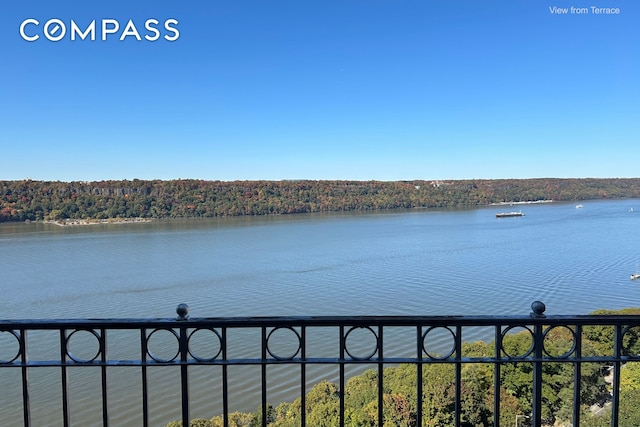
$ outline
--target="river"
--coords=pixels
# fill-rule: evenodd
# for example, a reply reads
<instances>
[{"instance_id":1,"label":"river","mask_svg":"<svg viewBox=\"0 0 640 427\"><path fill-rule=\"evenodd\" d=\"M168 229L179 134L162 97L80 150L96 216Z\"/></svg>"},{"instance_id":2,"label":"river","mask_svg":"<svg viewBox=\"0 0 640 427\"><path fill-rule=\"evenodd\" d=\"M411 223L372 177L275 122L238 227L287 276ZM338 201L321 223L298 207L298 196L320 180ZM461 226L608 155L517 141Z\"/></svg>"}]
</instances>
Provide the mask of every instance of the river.
<instances>
[{"instance_id":1,"label":"river","mask_svg":"<svg viewBox=\"0 0 640 427\"><path fill-rule=\"evenodd\" d=\"M105 224L61 227L49 223L0 224L0 283L2 319L174 317L177 304L188 303L192 317L306 315L484 315L529 314L531 301L545 301L548 314L585 314L599 308L615 309L640 305L640 283L630 281L629 275L640 271L640 200L584 201L579 209L573 202L447 210L423 210L157 221L133 224ZM521 210L523 217L495 218L497 212ZM5 407L0 413L5 421L10 415ZM288 398L286 389L281 391L281 398Z\"/></svg>"}]
</instances>

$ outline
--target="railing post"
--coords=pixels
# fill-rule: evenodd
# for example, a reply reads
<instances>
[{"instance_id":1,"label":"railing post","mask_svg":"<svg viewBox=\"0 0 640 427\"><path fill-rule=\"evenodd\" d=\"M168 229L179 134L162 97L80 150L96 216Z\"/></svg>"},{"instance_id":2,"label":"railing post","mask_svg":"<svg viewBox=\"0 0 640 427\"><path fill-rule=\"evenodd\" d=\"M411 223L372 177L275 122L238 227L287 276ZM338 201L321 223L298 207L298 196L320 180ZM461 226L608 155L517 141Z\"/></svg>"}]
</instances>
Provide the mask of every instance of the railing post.
<instances>
[{"instance_id":1,"label":"railing post","mask_svg":"<svg viewBox=\"0 0 640 427\"><path fill-rule=\"evenodd\" d=\"M533 374L532 419L533 426L537 427L541 426L542 412L542 380L543 364L542 362L544 341L543 330L544 325L537 322L534 326L534 351ZM529 316L536 319L545 318L544 312L546 308L543 302L535 301L531 305L532 311Z\"/></svg>"},{"instance_id":2,"label":"railing post","mask_svg":"<svg viewBox=\"0 0 640 427\"><path fill-rule=\"evenodd\" d=\"M306 404L306 367L307 363L306 358L307 357L306 350L306 327L302 325L301 330L301 358L303 362L301 364L301 385L300 383L301 391L301 425L306 427L306 410L305 412Z\"/></svg>"},{"instance_id":3,"label":"railing post","mask_svg":"<svg viewBox=\"0 0 640 427\"><path fill-rule=\"evenodd\" d=\"M423 329L421 325L418 325L417 328L417 366L416 370L417 380L417 401L416 426L422 426L423 410L423 386L422 382L423 374L422 376L423 368Z\"/></svg>"},{"instance_id":4,"label":"railing post","mask_svg":"<svg viewBox=\"0 0 640 427\"><path fill-rule=\"evenodd\" d=\"M24 427L31 427L31 414L30 401L29 378L29 369L27 366L28 362L27 329L25 328L20 330L20 338L19 342L20 348L20 353L22 368L22 389L23 409Z\"/></svg>"},{"instance_id":5,"label":"railing post","mask_svg":"<svg viewBox=\"0 0 640 427\"><path fill-rule=\"evenodd\" d=\"M574 363L574 391L573 420L573 425L580 426L581 393L582 363L582 325L576 325L575 340L575 357L578 361Z\"/></svg>"},{"instance_id":6,"label":"railing post","mask_svg":"<svg viewBox=\"0 0 640 427\"><path fill-rule=\"evenodd\" d=\"M461 426L462 402L462 365L461 361L462 357L462 329L460 325L456 325L455 345L455 386L455 415L454 422L456 427Z\"/></svg>"},{"instance_id":7,"label":"railing post","mask_svg":"<svg viewBox=\"0 0 640 427\"><path fill-rule=\"evenodd\" d=\"M621 348L622 350L622 331L621 325L615 325L614 334L614 349L613 347L615 361L613 365L613 382L612 386L613 390L612 397L611 420L611 426L617 427L619 422L620 387L621 364L620 359L622 355Z\"/></svg>"},{"instance_id":8,"label":"railing post","mask_svg":"<svg viewBox=\"0 0 640 427\"><path fill-rule=\"evenodd\" d=\"M345 423L345 419L344 415L345 411L345 395L344 390L346 382L345 379L345 330L344 325L340 325L339 328L340 339L339 346L339 379L340 383L339 390L339 426L344 427Z\"/></svg>"},{"instance_id":9,"label":"railing post","mask_svg":"<svg viewBox=\"0 0 640 427\"><path fill-rule=\"evenodd\" d=\"M224 363L222 367L222 372L223 414L223 427L229 427L229 403L228 380L228 364ZM227 341L227 328L223 327L221 331L222 337L222 359L224 362L228 362Z\"/></svg>"},{"instance_id":10,"label":"railing post","mask_svg":"<svg viewBox=\"0 0 640 427\"><path fill-rule=\"evenodd\" d=\"M383 346L384 348L383 327L378 325L378 335L379 337L377 345L378 345L377 351L378 357L378 425L383 427L384 421L384 386L383 382L384 376L384 363Z\"/></svg>"},{"instance_id":11,"label":"railing post","mask_svg":"<svg viewBox=\"0 0 640 427\"><path fill-rule=\"evenodd\" d=\"M268 407L267 398L267 377L266 379L267 371L267 352L268 340L267 335L266 326L262 326L261 329L261 396L261 427L267 427L267 411Z\"/></svg>"},{"instance_id":12,"label":"railing post","mask_svg":"<svg viewBox=\"0 0 640 427\"><path fill-rule=\"evenodd\" d=\"M67 364L68 360L67 355L67 333L65 329L60 329L59 334L60 338L60 357L61 373L62 401L63 423L64 427L68 427L71 425L69 409L68 375L67 368Z\"/></svg>"},{"instance_id":13,"label":"railing post","mask_svg":"<svg viewBox=\"0 0 640 427\"><path fill-rule=\"evenodd\" d=\"M107 332L106 328L100 328L99 347L101 366L102 405L103 417L103 427L109 427L109 414L108 410L109 406L108 401L108 388L107 365L108 360L107 353Z\"/></svg>"},{"instance_id":14,"label":"railing post","mask_svg":"<svg viewBox=\"0 0 640 427\"><path fill-rule=\"evenodd\" d=\"M183 326L180 329L179 340L180 358L181 380L182 406L182 425L186 426L190 425L189 416L189 395L188 372L188 341L187 328ZM183 321L188 319L189 308L187 304L179 304L176 310L178 316L177 321Z\"/></svg>"},{"instance_id":15,"label":"railing post","mask_svg":"<svg viewBox=\"0 0 640 427\"><path fill-rule=\"evenodd\" d=\"M149 416L148 393L147 357L148 352L147 337L147 330L144 328L140 328L140 342L141 350L140 352L141 368L142 396L142 407L143 427L149 427Z\"/></svg>"},{"instance_id":16,"label":"railing post","mask_svg":"<svg viewBox=\"0 0 640 427\"><path fill-rule=\"evenodd\" d=\"M494 368L494 407L493 409L494 427L500 427L500 409L501 393L500 389L501 385L501 366L500 361L502 357L502 341L501 326L495 326L495 338L494 357L495 361Z\"/></svg>"}]
</instances>

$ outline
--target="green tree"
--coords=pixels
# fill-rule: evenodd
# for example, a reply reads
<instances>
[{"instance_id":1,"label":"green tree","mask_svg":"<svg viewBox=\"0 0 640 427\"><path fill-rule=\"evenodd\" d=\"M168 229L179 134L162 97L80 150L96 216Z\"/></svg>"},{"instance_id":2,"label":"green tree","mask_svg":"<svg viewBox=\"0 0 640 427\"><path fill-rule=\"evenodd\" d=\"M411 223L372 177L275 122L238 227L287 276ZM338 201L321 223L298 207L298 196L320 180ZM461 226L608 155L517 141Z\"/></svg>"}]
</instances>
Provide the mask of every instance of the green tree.
<instances>
[{"instance_id":1,"label":"green tree","mask_svg":"<svg viewBox=\"0 0 640 427\"><path fill-rule=\"evenodd\" d=\"M339 425L339 406L340 404L339 391L336 385L327 381L322 381L315 385L307 395L305 408L307 424L317 427L331 427Z\"/></svg>"},{"instance_id":2,"label":"green tree","mask_svg":"<svg viewBox=\"0 0 640 427\"><path fill-rule=\"evenodd\" d=\"M255 415L251 413L233 412L229 414L228 427L251 427L256 425ZM224 422L222 416L218 416L211 419L213 427L224 427Z\"/></svg>"},{"instance_id":3,"label":"green tree","mask_svg":"<svg viewBox=\"0 0 640 427\"><path fill-rule=\"evenodd\" d=\"M201 418L196 418L192 420L191 420L189 424L189 427L218 427L211 421L213 420L209 420ZM180 421L173 421L169 423L164 427L182 427L182 422Z\"/></svg>"},{"instance_id":4,"label":"green tree","mask_svg":"<svg viewBox=\"0 0 640 427\"><path fill-rule=\"evenodd\" d=\"M405 395L401 394L383 394L383 427L408 427L415 426L416 420L416 415L412 409L412 405ZM376 399L369 402L364 409L369 414L370 423L366 424L359 424L357 425L378 426L379 421L378 412L378 400ZM357 424L349 424L354 426Z\"/></svg>"}]
</instances>

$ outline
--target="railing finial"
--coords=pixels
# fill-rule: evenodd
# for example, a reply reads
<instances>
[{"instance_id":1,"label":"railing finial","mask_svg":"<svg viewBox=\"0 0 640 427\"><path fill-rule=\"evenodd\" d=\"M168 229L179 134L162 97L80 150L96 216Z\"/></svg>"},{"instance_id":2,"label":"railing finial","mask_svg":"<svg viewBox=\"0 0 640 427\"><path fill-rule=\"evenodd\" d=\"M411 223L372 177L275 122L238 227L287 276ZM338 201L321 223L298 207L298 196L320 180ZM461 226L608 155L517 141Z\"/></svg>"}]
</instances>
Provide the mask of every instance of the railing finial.
<instances>
[{"instance_id":1,"label":"railing finial","mask_svg":"<svg viewBox=\"0 0 640 427\"><path fill-rule=\"evenodd\" d=\"M187 320L189 316L188 314L189 312L189 307L186 303L182 303L177 306L177 307L176 311L178 315L178 319L176 320Z\"/></svg>"},{"instance_id":2,"label":"railing finial","mask_svg":"<svg viewBox=\"0 0 640 427\"><path fill-rule=\"evenodd\" d=\"M531 317L539 318L544 317L546 317L544 313L546 309L546 307L544 303L540 301L534 301L531 305L532 312L530 314Z\"/></svg>"}]
</instances>

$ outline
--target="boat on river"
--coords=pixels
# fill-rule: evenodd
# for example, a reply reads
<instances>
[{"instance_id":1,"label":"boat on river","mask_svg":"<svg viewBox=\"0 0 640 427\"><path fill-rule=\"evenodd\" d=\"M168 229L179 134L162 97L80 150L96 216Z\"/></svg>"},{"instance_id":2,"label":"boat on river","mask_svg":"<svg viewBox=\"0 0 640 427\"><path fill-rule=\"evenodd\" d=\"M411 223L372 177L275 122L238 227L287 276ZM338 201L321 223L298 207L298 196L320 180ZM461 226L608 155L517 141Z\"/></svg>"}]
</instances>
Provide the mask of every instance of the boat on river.
<instances>
[{"instance_id":1,"label":"boat on river","mask_svg":"<svg viewBox=\"0 0 640 427\"><path fill-rule=\"evenodd\" d=\"M630 279L632 280L636 280L640 279L640 273L634 273L636 274L631 274Z\"/></svg>"},{"instance_id":2,"label":"boat on river","mask_svg":"<svg viewBox=\"0 0 640 427\"><path fill-rule=\"evenodd\" d=\"M512 212L506 212L498 213L496 214L496 218L513 217L520 217L525 215L520 211L514 211Z\"/></svg>"}]
</instances>

